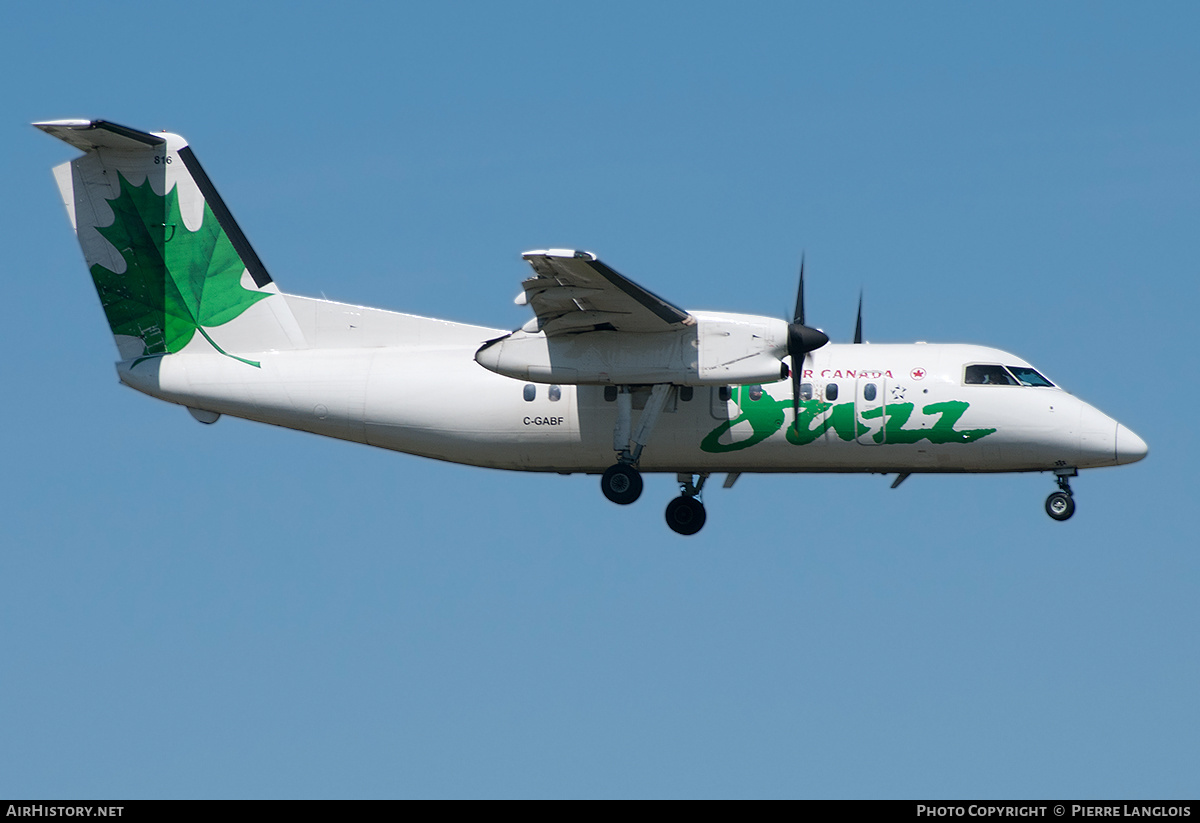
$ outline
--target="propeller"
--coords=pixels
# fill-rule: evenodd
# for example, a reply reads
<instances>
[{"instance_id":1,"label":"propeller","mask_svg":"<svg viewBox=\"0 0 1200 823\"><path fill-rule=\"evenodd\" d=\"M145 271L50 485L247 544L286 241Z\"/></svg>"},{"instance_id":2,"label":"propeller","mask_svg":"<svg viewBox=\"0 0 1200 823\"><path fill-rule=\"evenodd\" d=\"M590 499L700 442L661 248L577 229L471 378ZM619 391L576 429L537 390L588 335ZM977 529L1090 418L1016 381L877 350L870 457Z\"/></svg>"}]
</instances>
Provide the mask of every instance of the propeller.
<instances>
[{"instance_id":1,"label":"propeller","mask_svg":"<svg viewBox=\"0 0 1200 823\"><path fill-rule=\"evenodd\" d=\"M791 371L795 419L799 420L800 389L804 362L808 353L820 348L828 342L829 338L819 330L805 325L804 295L804 257L802 257L797 298L793 321L788 326L787 353L791 357L792 367Z\"/></svg>"}]
</instances>

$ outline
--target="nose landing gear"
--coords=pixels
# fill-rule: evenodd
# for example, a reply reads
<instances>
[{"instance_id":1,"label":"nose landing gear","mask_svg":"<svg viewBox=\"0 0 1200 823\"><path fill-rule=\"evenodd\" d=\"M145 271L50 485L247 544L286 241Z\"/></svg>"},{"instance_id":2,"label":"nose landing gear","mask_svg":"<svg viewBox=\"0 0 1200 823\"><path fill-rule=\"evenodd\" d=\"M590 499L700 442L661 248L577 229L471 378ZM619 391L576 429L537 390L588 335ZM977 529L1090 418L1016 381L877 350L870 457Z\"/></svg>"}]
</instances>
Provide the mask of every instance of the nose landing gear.
<instances>
[{"instance_id":1,"label":"nose landing gear","mask_svg":"<svg viewBox=\"0 0 1200 823\"><path fill-rule=\"evenodd\" d=\"M1075 469L1056 471L1058 485L1060 490L1049 495L1045 503L1046 512L1052 518L1058 521L1068 520L1074 513L1075 505L1069 484L1068 478L1077 474L1076 470Z\"/></svg>"}]
</instances>

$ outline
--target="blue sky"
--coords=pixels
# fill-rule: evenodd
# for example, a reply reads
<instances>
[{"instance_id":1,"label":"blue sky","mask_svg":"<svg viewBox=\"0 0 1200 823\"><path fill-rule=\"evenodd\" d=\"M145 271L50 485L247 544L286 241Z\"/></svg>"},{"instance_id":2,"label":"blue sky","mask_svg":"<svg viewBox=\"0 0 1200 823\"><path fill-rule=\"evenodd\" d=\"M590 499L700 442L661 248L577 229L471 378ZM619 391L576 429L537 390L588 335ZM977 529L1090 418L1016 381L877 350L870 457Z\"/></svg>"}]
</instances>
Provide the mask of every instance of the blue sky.
<instances>
[{"instance_id":1,"label":"blue sky","mask_svg":"<svg viewBox=\"0 0 1200 823\"><path fill-rule=\"evenodd\" d=\"M1195 487L1196 330L1200 208L1200 13L1193 4L605 4L587 12L559 3L401 5L212 2L197 7L131 3L25 7L0 33L4 94L0 160L12 188L0 207L9 257L0 568L0 797L296 797L659 796L1193 798L1200 792ZM882 476L751 476L705 495L710 521L695 539L677 539L661 520L674 480L653 475L640 502L621 510L601 498L595 477L507 474L434 462L226 418L213 427L117 385L113 344L48 171L75 152L27 126L33 120L89 116L185 134L277 282L288 291L504 328L523 324L527 310L515 306L526 248L583 247L677 305L783 316L791 309L799 257L808 254L808 319L842 342L851 338L858 289L866 288L866 338L876 342L976 342L1011 350L1142 435L1152 451L1143 463L1079 476L1075 519L1055 524L1041 507L1054 482L1044 475L915 477L894 492Z\"/></svg>"}]
</instances>

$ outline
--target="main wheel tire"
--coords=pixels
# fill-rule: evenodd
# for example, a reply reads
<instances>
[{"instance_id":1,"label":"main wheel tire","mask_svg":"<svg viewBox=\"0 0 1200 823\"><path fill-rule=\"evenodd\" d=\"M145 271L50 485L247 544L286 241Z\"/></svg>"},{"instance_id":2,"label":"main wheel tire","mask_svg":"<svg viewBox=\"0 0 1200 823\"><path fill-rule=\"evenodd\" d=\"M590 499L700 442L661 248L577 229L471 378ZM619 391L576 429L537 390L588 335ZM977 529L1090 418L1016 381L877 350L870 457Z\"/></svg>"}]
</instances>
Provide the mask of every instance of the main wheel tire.
<instances>
[{"instance_id":1,"label":"main wheel tire","mask_svg":"<svg viewBox=\"0 0 1200 823\"><path fill-rule=\"evenodd\" d=\"M1064 521L1070 518L1073 514L1075 510L1075 504L1072 497L1068 494L1061 491L1050 494L1046 500L1045 507L1047 514L1052 518L1058 521Z\"/></svg>"},{"instance_id":2,"label":"main wheel tire","mask_svg":"<svg viewBox=\"0 0 1200 823\"><path fill-rule=\"evenodd\" d=\"M610 467L604 472L601 482L602 491L609 500L620 505L627 505L632 503L640 497L643 489L643 482L639 472L630 465L618 463Z\"/></svg>"},{"instance_id":3,"label":"main wheel tire","mask_svg":"<svg viewBox=\"0 0 1200 823\"><path fill-rule=\"evenodd\" d=\"M667 506L665 516L667 523L672 530L682 535L692 535L698 532L703 526L706 520L706 512L702 503L694 497L681 496L672 500Z\"/></svg>"}]
</instances>

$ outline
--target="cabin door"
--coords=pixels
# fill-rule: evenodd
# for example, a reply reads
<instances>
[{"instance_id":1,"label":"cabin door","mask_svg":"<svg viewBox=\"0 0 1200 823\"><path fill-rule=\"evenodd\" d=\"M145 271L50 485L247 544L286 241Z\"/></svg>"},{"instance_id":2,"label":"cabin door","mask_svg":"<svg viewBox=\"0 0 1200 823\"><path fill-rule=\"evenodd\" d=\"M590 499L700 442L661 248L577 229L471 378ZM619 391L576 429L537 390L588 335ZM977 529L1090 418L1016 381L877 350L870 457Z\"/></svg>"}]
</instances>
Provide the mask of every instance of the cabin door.
<instances>
[{"instance_id":1,"label":"cabin door","mask_svg":"<svg viewBox=\"0 0 1200 823\"><path fill-rule=\"evenodd\" d=\"M886 419L885 399L886 395L886 379L882 377L858 378L856 386L855 413L857 428L856 442L865 445L879 445L886 441L885 423Z\"/></svg>"}]
</instances>

